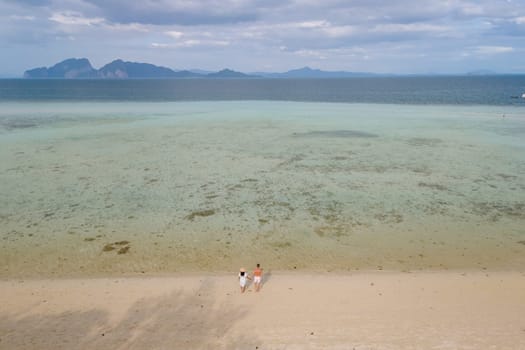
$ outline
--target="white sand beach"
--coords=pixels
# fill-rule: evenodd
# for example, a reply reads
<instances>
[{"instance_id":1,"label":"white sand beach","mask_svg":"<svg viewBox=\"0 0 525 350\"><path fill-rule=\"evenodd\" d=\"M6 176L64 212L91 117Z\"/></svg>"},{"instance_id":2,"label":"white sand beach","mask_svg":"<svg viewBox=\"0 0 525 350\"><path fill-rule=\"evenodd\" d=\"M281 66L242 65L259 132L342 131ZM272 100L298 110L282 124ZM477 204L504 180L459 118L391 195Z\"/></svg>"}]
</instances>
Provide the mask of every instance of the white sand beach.
<instances>
[{"instance_id":1,"label":"white sand beach","mask_svg":"<svg viewBox=\"0 0 525 350\"><path fill-rule=\"evenodd\" d=\"M239 292L236 274L147 276L143 277L22 280L11 279L0 281L2 305L0 313L0 349L292 349L525 349L525 274L517 272L429 272L407 273L381 271L346 274L336 273L266 272L264 287L258 294L251 285L244 295Z\"/></svg>"}]
</instances>

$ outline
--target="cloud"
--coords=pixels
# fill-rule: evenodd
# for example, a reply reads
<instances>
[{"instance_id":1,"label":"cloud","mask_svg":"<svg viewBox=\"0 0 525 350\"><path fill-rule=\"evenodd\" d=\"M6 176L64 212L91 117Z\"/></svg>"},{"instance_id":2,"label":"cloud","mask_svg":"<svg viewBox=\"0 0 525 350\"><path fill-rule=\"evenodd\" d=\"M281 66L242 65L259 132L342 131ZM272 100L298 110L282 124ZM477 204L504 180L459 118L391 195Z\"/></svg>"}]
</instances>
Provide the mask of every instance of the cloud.
<instances>
[{"instance_id":1,"label":"cloud","mask_svg":"<svg viewBox=\"0 0 525 350\"><path fill-rule=\"evenodd\" d=\"M523 17L517 17L513 19L514 23L518 24L519 25L525 25L525 16L521 16Z\"/></svg>"},{"instance_id":2,"label":"cloud","mask_svg":"<svg viewBox=\"0 0 525 350\"><path fill-rule=\"evenodd\" d=\"M478 54L485 55L489 55L500 54L509 53L514 51L514 47L500 46L479 46L474 48L473 47L473 51Z\"/></svg>"},{"instance_id":3,"label":"cloud","mask_svg":"<svg viewBox=\"0 0 525 350\"><path fill-rule=\"evenodd\" d=\"M85 17L81 14L76 12L58 12L52 14L49 18L49 20L59 23L59 24L72 25L92 26L101 24L105 22L104 18L97 17L91 18Z\"/></svg>"},{"instance_id":4,"label":"cloud","mask_svg":"<svg viewBox=\"0 0 525 350\"><path fill-rule=\"evenodd\" d=\"M102 26L104 28L114 32L128 32L130 31L147 33L151 31L149 27L145 25L138 23L129 23L125 24L115 23L110 23L104 22Z\"/></svg>"},{"instance_id":5,"label":"cloud","mask_svg":"<svg viewBox=\"0 0 525 350\"><path fill-rule=\"evenodd\" d=\"M35 16L21 15L10 15L9 18L13 20L28 21L33 21L37 18Z\"/></svg>"},{"instance_id":6,"label":"cloud","mask_svg":"<svg viewBox=\"0 0 525 350\"><path fill-rule=\"evenodd\" d=\"M300 28L312 29L317 28L325 28L330 26L329 22L325 20L314 20L312 21L298 22L293 24L295 27Z\"/></svg>"},{"instance_id":7,"label":"cloud","mask_svg":"<svg viewBox=\"0 0 525 350\"><path fill-rule=\"evenodd\" d=\"M379 33L436 33L443 33L450 32L451 28L447 26L434 24L424 23L411 23L407 24L401 23L393 23L381 24L376 26L371 29L371 31Z\"/></svg>"},{"instance_id":8,"label":"cloud","mask_svg":"<svg viewBox=\"0 0 525 350\"><path fill-rule=\"evenodd\" d=\"M85 0L86 2L96 6L109 20L120 23L138 23L160 25L191 25L214 24L225 24L247 22L253 21L257 19L257 14L256 7L249 6L251 2L245 2L233 0L223 0L192 1L144 0L139 2L124 0Z\"/></svg>"},{"instance_id":9,"label":"cloud","mask_svg":"<svg viewBox=\"0 0 525 350\"><path fill-rule=\"evenodd\" d=\"M344 69L358 64L361 69L389 71L412 70L452 71L462 64L470 70L469 62L499 65L506 69L525 49L525 1L475 0L396 0L199 0L0 0L0 49L25 48L19 55L41 48L61 57L82 56L97 57L102 62L117 55L125 58L166 64L175 60L179 66L194 66L199 62L203 68L223 67L234 61L237 69L245 68L256 70L260 67L283 67L290 68L318 62L321 68ZM38 55L31 55L36 65L40 65Z\"/></svg>"},{"instance_id":10,"label":"cloud","mask_svg":"<svg viewBox=\"0 0 525 350\"><path fill-rule=\"evenodd\" d=\"M39 6L43 6L50 5L52 2L52 0L4 0L4 1L18 4L19 5Z\"/></svg>"},{"instance_id":11,"label":"cloud","mask_svg":"<svg viewBox=\"0 0 525 350\"><path fill-rule=\"evenodd\" d=\"M177 39L181 38L184 34L183 32L177 31L166 31L165 34L175 39Z\"/></svg>"},{"instance_id":12,"label":"cloud","mask_svg":"<svg viewBox=\"0 0 525 350\"><path fill-rule=\"evenodd\" d=\"M170 43L159 43L155 42L151 43L151 47L155 48L164 49L189 48L198 47L225 47L230 45L230 42L225 40L213 40L191 39L186 39Z\"/></svg>"}]
</instances>

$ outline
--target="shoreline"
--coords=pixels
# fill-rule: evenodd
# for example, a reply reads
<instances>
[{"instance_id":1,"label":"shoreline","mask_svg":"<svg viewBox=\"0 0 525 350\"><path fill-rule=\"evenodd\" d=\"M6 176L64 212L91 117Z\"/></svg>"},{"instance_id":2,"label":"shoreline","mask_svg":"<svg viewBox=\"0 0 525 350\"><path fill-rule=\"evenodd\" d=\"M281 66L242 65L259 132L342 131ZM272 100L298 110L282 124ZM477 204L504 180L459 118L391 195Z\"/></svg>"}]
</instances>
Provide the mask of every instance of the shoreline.
<instances>
[{"instance_id":1,"label":"shoreline","mask_svg":"<svg viewBox=\"0 0 525 350\"><path fill-rule=\"evenodd\" d=\"M514 349L525 347L525 303L523 299L525 276L523 272L499 271L431 271L407 273L388 271L327 272L321 273L286 271L267 271L261 292L255 293L251 284L245 294L240 293L235 273L192 274L184 273L122 277L0 280L0 289L6 302L0 314L0 347L23 349L145 349L204 349L208 348L231 349L467 349L475 348Z\"/></svg>"},{"instance_id":2,"label":"shoreline","mask_svg":"<svg viewBox=\"0 0 525 350\"><path fill-rule=\"evenodd\" d=\"M271 274L277 274L283 276L330 276L334 275L348 277L359 275L417 275L421 274L428 275L438 274L449 275L466 275L515 274L525 276L525 269L517 268L487 268L465 267L463 268L449 268L443 269L437 268L433 269L429 268L397 269L351 268L346 269L332 268L321 268L317 269L313 268L289 269L265 269ZM73 280L121 279L138 279L161 278L184 278L189 277L212 278L232 276L236 276L237 271L234 269L228 271L223 269L213 270L206 270L188 269L169 272L163 271L141 272L120 272L116 271L110 272L87 273L81 274L74 273L48 274L39 275L35 274L0 275L0 283L19 281L50 281ZM251 271L248 267L247 271Z\"/></svg>"}]
</instances>

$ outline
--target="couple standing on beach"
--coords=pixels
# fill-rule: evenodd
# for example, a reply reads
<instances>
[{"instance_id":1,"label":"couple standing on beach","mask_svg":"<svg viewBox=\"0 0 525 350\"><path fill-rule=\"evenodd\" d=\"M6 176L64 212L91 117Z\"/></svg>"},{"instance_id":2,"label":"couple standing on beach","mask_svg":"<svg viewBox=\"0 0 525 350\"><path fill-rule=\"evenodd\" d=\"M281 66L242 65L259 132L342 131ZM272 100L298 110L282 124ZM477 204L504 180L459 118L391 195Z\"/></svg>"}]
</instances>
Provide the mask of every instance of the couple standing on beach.
<instances>
[{"instance_id":1,"label":"couple standing on beach","mask_svg":"<svg viewBox=\"0 0 525 350\"><path fill-rule=\"evenodd\" d=\"M257 264L255 269L253 273L253 279L256 293L257 292L259 292L261 286L262 280L262 269L260 268L260 264ZM250 277L244 268L241 268L238 276L239 280L241 293L244 293L246 288L248 278L250 281L251 279Z\"/></svg>"}]
</instances>

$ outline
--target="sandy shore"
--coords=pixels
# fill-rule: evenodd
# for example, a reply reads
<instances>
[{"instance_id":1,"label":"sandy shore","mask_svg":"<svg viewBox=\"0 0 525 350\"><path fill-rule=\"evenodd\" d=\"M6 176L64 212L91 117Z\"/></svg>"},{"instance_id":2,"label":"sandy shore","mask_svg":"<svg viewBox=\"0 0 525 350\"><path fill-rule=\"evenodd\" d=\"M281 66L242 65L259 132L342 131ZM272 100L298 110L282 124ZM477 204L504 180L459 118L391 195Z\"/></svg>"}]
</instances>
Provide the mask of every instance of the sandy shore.
<instances>
[{"instance_id":1,"label":"sandy shore","mask_svg":"<svg viewBox=\"0 0 525 350\"><path fill-rule=\"evenodd\" d=\"M244 295L239 293L236 275L179 275L147 277L40 280L0 280L0 349L393 349L525 349L525 274L516 272L438 272L398 273L381 271L344 274L266 273L264 288L257 294L252 285Z\"/></svg>"}]
</instances>

